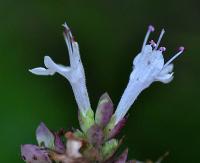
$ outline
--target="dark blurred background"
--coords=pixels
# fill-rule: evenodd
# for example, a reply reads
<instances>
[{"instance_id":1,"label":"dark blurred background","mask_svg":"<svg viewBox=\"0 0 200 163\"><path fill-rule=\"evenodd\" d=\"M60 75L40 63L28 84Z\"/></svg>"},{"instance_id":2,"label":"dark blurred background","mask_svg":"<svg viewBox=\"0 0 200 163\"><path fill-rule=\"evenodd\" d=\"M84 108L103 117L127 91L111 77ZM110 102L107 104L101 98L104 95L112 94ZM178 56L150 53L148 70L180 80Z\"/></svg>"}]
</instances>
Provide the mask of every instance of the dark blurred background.
<instances>
[{"instance_id":1,"label":"dark blurred background","mask_svg":"<svg viewBox=\"0 0 200 163\"><path fill-rule=\"evenodd\" d=\"M130 116L127 125L123 131L126 136L124 146L129 146L129 158L136 158L142 160L149 158L156 159L166 151L170 151L170 155L163 162L176 163L199 162L200 132L200 119L199 88L200 78L199 74L200 66L200 4L194 0L187 1L173 0L164 1L132 0L89 0L85 1L75 0L44 1L38 0L30 1L22 0L0 0L0 7L0 110L0 162L13 163L23 162L20 158L20 144L35 143L35 129L41 121L45 122L49 128L56 130L60 128L70 129L72 127L78 127L77 108L71 88L67 80L58 75L51 77L34 76L27 69L43 66L43 57L47 54L53 58L57 63L68 64L68 52L62 34L63 29L61 25L66 21L71 28L76 40L79 42L82 58L86 73L88 90L93 108L95 109L99 98L106 91L110 94L116 107L126 85L132 68L132 60L140 50L148 25L153 24L157 30L150 36L156 40L162 27L167 31L161 44L167 47L167 51L164 55L167 60L175 53L180 45L184 45L186 50L182 56L175 61L175 79L169 84L155 83L141 94L129 112Z\"/></svg>"}]
</instances>

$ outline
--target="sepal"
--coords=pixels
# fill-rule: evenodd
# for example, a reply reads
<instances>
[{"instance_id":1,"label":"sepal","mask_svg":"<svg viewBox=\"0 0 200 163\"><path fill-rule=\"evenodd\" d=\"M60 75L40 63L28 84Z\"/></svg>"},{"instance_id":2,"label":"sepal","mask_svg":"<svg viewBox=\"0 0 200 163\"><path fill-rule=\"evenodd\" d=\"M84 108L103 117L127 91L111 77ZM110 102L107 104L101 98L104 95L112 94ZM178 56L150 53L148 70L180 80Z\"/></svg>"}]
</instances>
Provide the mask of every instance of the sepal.
<instances>
[{"instance_id":1,"label":"sepal","mask_svg":"<svg viewBox=\"0 0 200 163\"><path fill-rule=\"evenodd\" d=\"M55 141L53 133L49 130L43 122L41 123L40 124L36 130L36 138L39 146L48 148L53 149L54 149L54 139Z\"/></svg>"},{"instance_id":2,"label":"sepal","mask_svg":"<svg viewBox=\"0 0 200 163\"><path fill-rule=\"evenodd\" d=\"M119 144L118 140L114 139L112 139L108 141L102 146L101 153L103 160L106 160L113 156L117 149L118 149L119 145Z\"/></svg>"},{"instance_id":3,"label":"sepal","mask_svg":"<svg viewBox=\"0 0 200 163\"><path fill-rule=\"evenodd\" d=\"M126 163L127 158L128 154L128 149L127 149L117 158L118 159L113 162L115 163Z\"/></svg>"},{"instance_id":4,"label":"sepal","mask_svg":"<svg viewBox=\"0 0 200 163\"><path fill-rule=\"evenodd\" d=\"M52 162L49 157L47 152L45 151L47 150L42 149L39 147L35 145L27 144L23 145L21 145L21 152L22 158L25 162L30 163L52 163Z\"/></svg>"},{"instance_id":5,"label":"sepal","mask_svg":"<svg viewBox=\"0 0 200 163\"><path fill-rule=\"evenodd\" d=\"M84 133L87 133L88 129L94 124L94 113L92 109L90 108L88 109L87 110L85 117L79 110L78 115L79 123L81 128Z\"/></svg>"},{"instance_id":6,"label":"sepal","mask_svg":"<svg viewBox=\"0 0 200 163\"><path fill-rule=\"evenodd\" d=\"M88 142L93 145L93 147L97 148L97 149L103 144L104 138L104 134L102 128L100 127L96 124L95 124L91 127L90 127L87 133Z\"/></svg>"},{"instance_id":7,"label":"sepal","mask_svg":"<svg viewBox=\"0 0 200 163\"><path fill-rule=\"evenodd\" d=\"M96 112L95 116L95 120L96 124L97 124L103 128L107 125L111 118L113 113L114 107L113 109L113 104L111 99L107 93L104 93L100 98Z\"/></svg>"}]
</instances>

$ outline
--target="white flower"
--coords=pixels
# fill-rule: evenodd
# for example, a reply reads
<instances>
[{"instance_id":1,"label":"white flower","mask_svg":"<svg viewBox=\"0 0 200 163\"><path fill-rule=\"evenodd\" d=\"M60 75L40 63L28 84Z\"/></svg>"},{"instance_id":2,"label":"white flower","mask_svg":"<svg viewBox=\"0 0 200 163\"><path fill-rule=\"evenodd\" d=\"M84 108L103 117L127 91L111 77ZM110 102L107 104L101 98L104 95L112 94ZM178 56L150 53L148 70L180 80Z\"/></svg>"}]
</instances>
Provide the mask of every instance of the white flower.
<instances>
[{"instance_id":1,"label":"white flower","mask_svg":"<svg viewBox=\"0 0 200 163\"><path fill-rule=\"evenodd\" d=\"M145 37L141 51L135 58L133 62L133 71L131 72L129 81L127 86L117 107L115 114L115 124L116 124L124 117L131 106L134 102L137 97L144 89L148 87L155 81L159 81L165 83L169 83L173 78L173 66L172 61L180 55L184 50L183 46L179 48L179 52L172 57L168 62L164 64L164 59L162 54L166 49L165 47L161 47L158 49L161 40L164 33L164 29L162 30L158 40L156 44L152 39L148 45L147 43L150 33L154 31L154 27L153 26L149 26L147 33Z\"/></svg>"},{"instance_id":2,"label":"white flower","mask_svg":"<svg viewBox=\"0 0 200 163\"><path fill-rule=\"evenodd\" d=\"M54 75L56 72L65 77L70 83L72 87L75 97L77 103L80 110L83 114L84 115L86 114L87 110L91 108L87 90L86 86L86 82L84 70L81 60L80 56L78 43L74 41L73 37L69 28L66 23L63 25L65 29L64 32L64 36L68 49L70 61L70 66L65 67L65 66L54 63L54 62L49 56L45 56L44 59L44 63L46 67L47 68L41 67L35 68L30 70L33 74L40 75Z\"/></svg>"}]
</instances>

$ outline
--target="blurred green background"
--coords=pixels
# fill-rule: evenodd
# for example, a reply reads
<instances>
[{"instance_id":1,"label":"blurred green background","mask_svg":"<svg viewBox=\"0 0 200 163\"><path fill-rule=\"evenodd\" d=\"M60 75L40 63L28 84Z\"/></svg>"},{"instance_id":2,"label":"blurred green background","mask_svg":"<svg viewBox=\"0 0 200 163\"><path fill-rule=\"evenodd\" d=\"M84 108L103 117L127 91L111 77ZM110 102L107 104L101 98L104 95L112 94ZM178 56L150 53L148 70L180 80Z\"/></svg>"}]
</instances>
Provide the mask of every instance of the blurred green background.
<instances>
[{"instance_id":1,"label":"blurred green background","mask_svg":"<svg viewBox=\"0 0 200 163\"><path fill-rule=\"evenodd\" d=\"M153 24L157 30L150 36L156 40L162 27L167 31L161 43L166 46L167 51L164 55L167 60L175 53L180 45L184 45L186 49L185 54L175 61L175 79L169 84L155 83L141 94L132 107L127 125L123 131L126 136L124 146L129 146L129 158L136 158L142 160L149 158L156 159L166 151L170 151L170 155L162 162L176 163L199 162L200 134L200 119L199 88L200 78L199 74L200 66L200 50L199 46L200 40L200 4L196 0L180 1L170 0L166 1L130 0L90 0L86 1L74 0L43 1L39 0L30 1L21 0L0 0L0 110L0 145L0 162L13 163L23 162L20 158L20 144L35 143L35 129L41 121L45 122L49 128L56 130L62 127L68 129L72 127L78 127L77 116L77 108L70 85L65 79L58 75L51 77L34 76L27 70L34 67L43 66L43 56L47 54L53 58L57 63L68 64L68 52L62 34L63 29L61 25L66 20L79 43L86 74L88 90L93 108L95 109L100 95L106 91L110 94L116 107L126 85L132 68L132 60L140 50L148 25Z\"/></svg>"}]
</instances>

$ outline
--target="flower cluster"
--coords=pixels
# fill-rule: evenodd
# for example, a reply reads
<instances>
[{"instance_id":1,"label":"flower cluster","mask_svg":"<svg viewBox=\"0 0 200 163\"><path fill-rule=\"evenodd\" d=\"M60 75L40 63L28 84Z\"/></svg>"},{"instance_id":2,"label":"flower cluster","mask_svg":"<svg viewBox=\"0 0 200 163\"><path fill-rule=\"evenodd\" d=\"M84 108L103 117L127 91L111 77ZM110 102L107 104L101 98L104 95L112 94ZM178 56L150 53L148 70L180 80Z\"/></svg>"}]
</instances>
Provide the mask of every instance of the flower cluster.
<instances>
[{"instance_id":1,"label":"flower cluster","mask_svg":"<svg viewBox=\"0 0 200 163\"><path fill-rule=\"evenodd\" d=\"M180 47L178 52L168 61L165 64L163 54L166 49L165 47L159 47L160 42L165 31L163 28L156 44L152 39L148 44L149 34L154 31L154 27L149 25L142 47L141 52L137 55L133 61L133 69L130 75L128 84L114 113L113 102L107 93L103 94L100 99L95 114L91 108L89 97L86 86L85 72L81 61L78 43L74 39L70 30L66 23L63 25L64 29L64 37L68 48L70 61L70 66L64 66L56 63L48 56L44 56L44 63L45 67L40 67L29 70L34 74L39 75L51 75L58 73L66 78L71 84L78 107L79 116L78 117L81 130L77 129L73 129L73 131L64 131L52 132L46 127L44 123L40 124L36 131L36 138L39 146L28 144L21 146L22 159L28 163L50 163L54 162L69 163L77 163L81 162L86 163L92 162L107 163L125 163L130 162L143 163L135 160L127 161L128 150L126 149L121 155L117 156L116 152L123 140L117 140L116 136L124 126L127 119L126 114L140 93L155 81L159 81L165 83L169 83L173 78L173 66L172 61L180 55L184 51L184 47ZM166 154L155 162L158 163L162 161Z\"/></svg>"}]
</instances>

